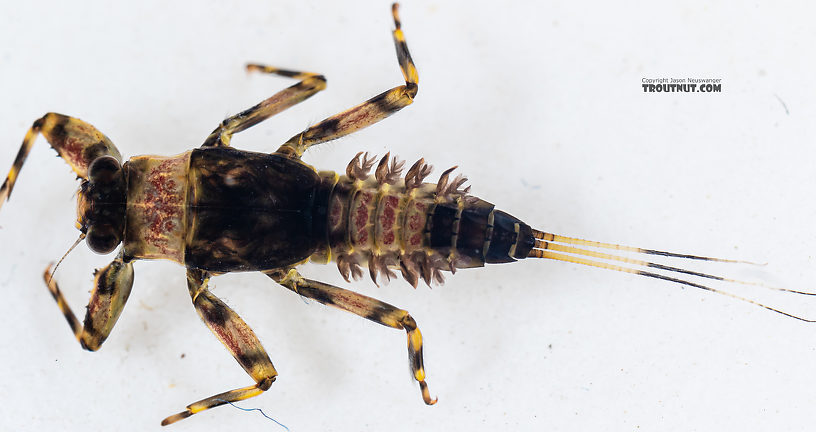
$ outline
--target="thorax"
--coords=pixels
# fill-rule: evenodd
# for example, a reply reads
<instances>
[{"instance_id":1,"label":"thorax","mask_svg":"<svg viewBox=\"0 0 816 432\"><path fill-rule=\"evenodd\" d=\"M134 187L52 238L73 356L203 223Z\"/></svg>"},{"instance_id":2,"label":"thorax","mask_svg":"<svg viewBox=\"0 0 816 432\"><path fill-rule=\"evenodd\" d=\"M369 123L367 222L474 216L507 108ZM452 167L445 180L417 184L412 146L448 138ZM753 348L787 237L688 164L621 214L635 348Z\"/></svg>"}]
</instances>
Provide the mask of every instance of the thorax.
<instances>
[{"instance_id":1,"label":"thorax","mask_svg":"<svg viewBox=\"0 0 816 432\"><path fill-rule=\"evenodd\" d=\"M192 152L189 151L178 155L166 157L158 156L139 156L131 158L127 163L127 201L124 249L125 256L143 259L167 259L183 264L188 217L186 209L189 190L189 167Z\"/></svg>"},{"instance_id":2,"label":"thorax","mask_svg":"<svg viewBox=\"0 0 816 432\"><path fill-rule=\"evenodd\" d=\"M283 156L249 152L228 148L207 148L194 150L170 157L142 156L131 158L128 163L128 181L125 253L131 257L146 259L168 259L186 266L219 272L264 270L287 266L305 260L315 249L315 226L323 223L315 220L316 209L315 194L319 180L317 174L310 166Z\"/></svg>"}]
</instances>

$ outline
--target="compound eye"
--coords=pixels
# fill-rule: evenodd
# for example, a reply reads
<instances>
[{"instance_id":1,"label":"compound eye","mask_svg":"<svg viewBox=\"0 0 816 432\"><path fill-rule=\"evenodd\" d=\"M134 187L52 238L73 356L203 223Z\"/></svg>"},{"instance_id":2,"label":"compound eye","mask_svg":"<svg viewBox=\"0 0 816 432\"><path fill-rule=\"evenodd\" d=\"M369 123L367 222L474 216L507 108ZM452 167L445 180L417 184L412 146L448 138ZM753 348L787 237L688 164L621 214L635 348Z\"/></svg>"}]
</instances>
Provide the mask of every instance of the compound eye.
<instances>
[{"instance_id":1,"label":"compound eye","mask_svg":"<svg viewBox=\"0 0 816 432\"><path fill-rule=\"evenodd\" d=\"M117 232L111 225L105 224L101 225L93 225L87 229L86 241L89 248L94 252L98 254L107 254L113 251L121 241Z\"/></svg>"},{"instance_id":2,"label":"compound eye","mask_svg":"<svg viewBox=\"0 0 816 432\"><path fill-rule=\"evenodd\" d=\"M88 173L90 181L96 183L98 182L103 183L107 183L111 182L116 174L121 170L121 166L118 160L112 156L107 155L96 158L91 164L88 169Z\"/></svg>"}]
</instances>

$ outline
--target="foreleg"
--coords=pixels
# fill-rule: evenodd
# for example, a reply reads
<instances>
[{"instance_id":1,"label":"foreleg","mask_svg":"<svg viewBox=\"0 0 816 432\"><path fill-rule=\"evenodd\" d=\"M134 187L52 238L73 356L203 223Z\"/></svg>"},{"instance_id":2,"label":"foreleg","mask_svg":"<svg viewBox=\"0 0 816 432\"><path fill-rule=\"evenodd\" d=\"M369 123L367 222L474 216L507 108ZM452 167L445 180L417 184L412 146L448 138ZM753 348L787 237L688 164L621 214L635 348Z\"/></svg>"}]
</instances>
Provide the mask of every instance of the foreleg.
<instances>
[{"instance_id":1,"label":"foreleg","mask_svg":"<svg viewBox=\"0 0 816 432\"><path fill-rule=\"evenodd\" d=\"M55 113L49 113L35 121L25 136L21 147L10 170L8 175L0 188L0 208L10 195L22 167L35 141L37 135L41 133L58 153L72 168L79 178L86 179L89 165L98 157L106 155L114 156L121 164L121 156L119 152L110 140L93 126L79 119Z\"/></svg>"},{"instance_id":2,"label":"foreleg","mask_svg":"<svg viewBox=\"0 0 816 432\"><path fill-rule=\"evenodd\" d=\"M132 262L125 262L121 253L116 259L106 267L95 272L94 283L87 309L84 324L80 323L68 305L56 282L51 276L51 266L47 268L44 274L46 285L60 308L76 338L84 349L91 351L95 351L99 349L109 335L120 315L130 294L133 282L134 274Z\"/></svg>"}]
</instances>

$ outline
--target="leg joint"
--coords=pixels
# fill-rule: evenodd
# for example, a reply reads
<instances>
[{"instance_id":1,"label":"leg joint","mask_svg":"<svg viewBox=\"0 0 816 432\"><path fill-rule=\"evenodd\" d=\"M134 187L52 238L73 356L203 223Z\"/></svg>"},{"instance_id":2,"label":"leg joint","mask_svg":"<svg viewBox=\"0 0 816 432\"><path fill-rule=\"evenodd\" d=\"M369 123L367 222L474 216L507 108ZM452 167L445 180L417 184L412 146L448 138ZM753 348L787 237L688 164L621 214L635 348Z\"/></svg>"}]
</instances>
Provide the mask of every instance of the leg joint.
<instances>
[{"instance_id":1,"label":"leg joint","mask_svg":"<svg viewBox=\"0 0 816 432\"><path fill-rule=\"evenodd\" d=\"M90 341L86 340L87 338L83 336L84 337L80 337L79 342L82 348L88 351L93 352L97 351L100 347L100 344L94 343L94 341Z\"/></svg>"},{"instance_id":2,"label":"leg joint","mask_svg":"<svg viewBox=\"0 0 816 432\"><path fill-rule=\"evenodd\" d=\"M411 82L407 82L405 85L405 94L408 95L411 99L415 98L418 92L418 85L415 83Z\"/></svg>"},{"instance_id":3,"label":"leg joint","mask_svg":"<svg viewBox=\"0 0 816 432\"><path fill-rule=\"evenodd\" d=\"M322 83L321 88L325 88L327 81L326 77L324 75L320 74L321 75L315 75L308 78L307 80L313 80L318 81Z\"/></svg>"},{"instance_id":4,"label":"leg joint","mask_svg":"<svg viewBox=\"0 0 816 432\"><path fill-rule=\"evenodd\" d=\"M32 125L31 129L35 131L35 132L39 132L46 119L48 116L53 114L54 113L49 113L36 120Z\"/></svg>"},{"instance_id":5,"label":"leg joint","mask_svg":"<svg viewBox=\"0 0 816 432\"><path fill-rule=\"evenodd\" d=\"M276 379L276 376L269 376L258 382L257 386L260 390L265 391L269 389Z\"/></svg>"},{"instance_id":6,"label":"leg joint","mask_svg":"<svg viewBox=\"0 0 816 432\"><path fill-rule=\"evenodd\" d=\"M405 316L400 319L400 323L405 330L410 332L416 330L418 326L417 325L416 321L406 312Z\"/></svg>"}]
</instances>

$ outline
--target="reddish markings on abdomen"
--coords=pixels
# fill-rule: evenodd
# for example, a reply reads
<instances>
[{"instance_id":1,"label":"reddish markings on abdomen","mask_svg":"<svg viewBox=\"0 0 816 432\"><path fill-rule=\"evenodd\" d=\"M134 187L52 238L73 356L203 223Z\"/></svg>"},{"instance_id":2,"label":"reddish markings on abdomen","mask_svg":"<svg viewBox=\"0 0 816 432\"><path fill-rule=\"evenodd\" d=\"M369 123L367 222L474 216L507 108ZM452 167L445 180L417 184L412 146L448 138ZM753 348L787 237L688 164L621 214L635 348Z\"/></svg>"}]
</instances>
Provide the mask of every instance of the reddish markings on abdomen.
<instances>
[{"instance_id":1,"label":"reddish markings on abdomen","mask_svg":"<svg viewBox=\"0 0 816 432\"><path fill-rule=\"evenodd\" d=\"M368 204L372 201L372 196L370 193L362 192L360 194L360 198L357 204L357 208L355 212L355 218L354 225L357 230L362 229L368 223L369 215Z\"/></svg>"},{"instance_id":2,"label":"reddish markings on abdomen","mask_svg":"<svg viewBox=\"0 0 816 432\"><path fill-rule=\"evenodd\" d=\"M368 219L368 208L364 205L360 205L357 209L355 215L355 227L358 230L364 228L367 223Z\"/></svg>"},{"instance_id":3,"label":"reddish markings on abdomen","mask_svg":"<svg viewBox=\"0 0 816 432\"><path fill-rule=\"evenodd\" d=\"M368 233L366 230L362 230L358 232L358 239L357 243L360 244L364 244L368 242Z\"/></svg>"},{"instance_id":4,"label":"reddish markings on abdomen","mask_svg":"<svg viewBox=\"0 0 816 432\"><path fill-rule=\"evenodd\" d=\"M414 207L415 211L410 214L408 221L408 228L412 231L416 231L420 230L424 228L425 219L424 214L426 207L423 203L419 202L415 202Z\"/></svg>"},{"instance_id":5,"label":"reddish markings on abdomen","mask_svg":"<svg viewBox=\"0 0 816 432\"><path fill-rule=\"evenodd\" d=\"M417 213L413 213L409 218L409 223L408 225L410 230L415 231L419 230L421 226L421 215Z\"/></svg>"},{"instance_id":6,"label":"reddish markings on abdomen","mask_svg":"<svg viewBox=\"0 0 816 432\"><path fill-rule=\"evenodd\" d=\"M383 236L382 243L385 245L389 245L393 244L395 239L395 235L393 231L389 231Z\"/></svg>"},{"instance_id":7,"label":"reddish markings on abdomen","mask_svg":"<svg viewBox=\"0 0 816 432\"><path fill-rule=\"evenodd\" d=\"M379 220L382 237L381 241L383 245L390 245L394 243L395 237L393 230L396 216L396 209L399 203L399 197L391 195L385 198L382 214Z\"/></svg>"},{"instance_id":8,"label":"reddish markings on abdomen","mask_svg":"<svg viewBox=\"0 0 816 432\"><path fill-rule=\"evenodd\" d=\"M395 214L395 210L399 203L399 199L395 196L388 196L386 200L382 215L381 220L383 227L389 227L394 224Z\"/></svg>"},{"instance_id":9,"label":"reddish markings on abdomen","mask_svg":"<svg viewBox=\"0 0 816 432\"><path fill-rule=\"evenodd\" d=\"M339 199L335 197L332 200L328 220L330 228L336 228L341 222L340 220L342 212L342 205Z\"/></svg>"},{"instance_id":10,"label":"reddish markings on abdomen","mask_svg":"<svg viewBox=\"0 0 816 432\"><path fill-rule=\"evenodd\" d=\"M356 233L357 243L360 244L364 244L368 242L368 225L370 212L368 206L372 202L373 196L371 193L360 191L359 198L356 202L356 208L354 211L354 221L353 226Z\"/></svg>"},{"instance_id":11,"label":"reddish markings on abdomen","mask_svg":"<svg viewBox=\"0 0 816 432\"><path fill-rule=\"evenodd\" d=\"M427 207L426 205L420 202L413 202L413 208L408 212L406 223L406 231L404 235L409 246L419 246L422 240L422 232L424 229L426 221L426 216L425 211Z\"/></svg>"}]
</instances>

